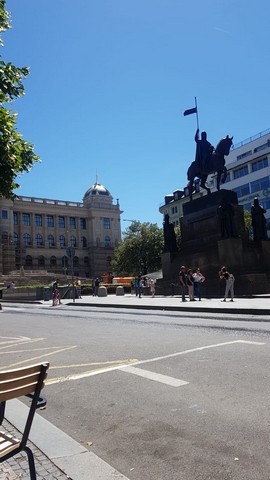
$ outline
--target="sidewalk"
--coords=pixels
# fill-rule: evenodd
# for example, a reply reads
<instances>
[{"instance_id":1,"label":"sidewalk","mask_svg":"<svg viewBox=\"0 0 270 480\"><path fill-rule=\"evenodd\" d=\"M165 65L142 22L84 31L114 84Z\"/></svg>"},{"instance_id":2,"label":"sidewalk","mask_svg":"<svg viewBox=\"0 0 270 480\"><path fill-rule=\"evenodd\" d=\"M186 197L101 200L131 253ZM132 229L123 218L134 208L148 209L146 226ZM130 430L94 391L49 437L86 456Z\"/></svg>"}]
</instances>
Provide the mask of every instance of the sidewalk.
<instances>
[{"instance_id":1,"label":"sidewalk","mask_svg":"<svg viewBox=\"0 0 270 480\"><path fill-rule=\"evenodd\" d=\"M75 302L69 299L63 299L62 302L69 306L102 307L109 308L144 309L180 312L189 312L220 313L269 316L270 322L270 295L261 295L243 298L235 298L233 302L229 301L223 302L221 298L214 298L208 299L203 297L201 301L190 302L186 296L187 302L182 302L180 296L156 296L153 298L149 296L136 297L134 294L126 294L121 296L113 295L109 295L106 297L85 296L81 299L75 299ZM51 305L51 301L42 303ZM263 321L268 321L265 317Z\"/></svg>"},{"instance_id":2,"label":"sidewalk","mask_svg":"<svg viewBox=\"0 0 270 480\"><path fill-rule=\"evenodd\" d=\"M85 446L77 442L37 413L36 412L30 435L30 444L33 448L37 475L37 480L128 480L127 478L86 448ZM22 453L0 465L0 480L30 480L27 458L26 460L26 454ZM22 429L25 422L25 416L29 408L18 399L7 402L4 427L8 432L18 435Z\"/></svg>"},{"instance_id":3,"label":"sidewalk","mask_svg":"<svg viewBox=\"0 0 270 480\"><path fill-rule=\"evenodd\" d=\"M30 437L36 464L37 480L124 480L128 479L74 440L36 413ZM255 296L251 298L235 298L234 302L223 302L219 299L204 299L194 302L182 302L180 296L157 296L153 298L146 296L139 298L134 295L128 294L122 296L110 295L102 297L85 296L81 299L76 299L74 303L71 299L62 299L62 305L51 307L52 301L35 302L45 308L80 307L115 308L168 311L181 312L203 312L211 314L230 314L230 320L234 319L234 314L237 321L240 314L245 316L245 321L270 321L270 296L266 295ZM0 480L29 480L29 471L26 457L24 453L0 465ZM17 435L20 430L21 418L27 407L17 399L7 404L7 413L4 428L9 432ZM8 302L3 302L2 306L3 310ZM259 316L255 320L254 315Z\"/></svg>"}]
</instances>

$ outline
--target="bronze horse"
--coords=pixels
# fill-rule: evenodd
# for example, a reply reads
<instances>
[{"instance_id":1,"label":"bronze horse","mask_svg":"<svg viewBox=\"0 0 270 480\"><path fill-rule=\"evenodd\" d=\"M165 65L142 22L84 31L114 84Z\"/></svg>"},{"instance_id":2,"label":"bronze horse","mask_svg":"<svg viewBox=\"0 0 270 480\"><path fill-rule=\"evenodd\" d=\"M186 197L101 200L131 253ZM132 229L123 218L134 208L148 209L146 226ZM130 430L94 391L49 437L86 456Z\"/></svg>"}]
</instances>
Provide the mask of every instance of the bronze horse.
<instances>
[{"instance_id":1,"label":"bronze horse","mask_svg":"<svg viewBox=\"0 0 270 480\"><path fill-rule=\"evenodd\" d=\"M233 137L228 136L220 140L208 161L206 166L205 171L201 171L200 166L197 162L193 161L188 169L187 173L187 177L189 181L189 189L191 199L194 183L194 179L196 178L200 179L200 186L205 189L206 189L208 194L211 192L210 188L205 185L205 183L209 174L217 172L217 190L220 190L220 183L224 183L226 181L227 173L227 169L225 166L225 160L224 156L228 155L233 142L232 143Z\"/></svg>"}]
</instances>

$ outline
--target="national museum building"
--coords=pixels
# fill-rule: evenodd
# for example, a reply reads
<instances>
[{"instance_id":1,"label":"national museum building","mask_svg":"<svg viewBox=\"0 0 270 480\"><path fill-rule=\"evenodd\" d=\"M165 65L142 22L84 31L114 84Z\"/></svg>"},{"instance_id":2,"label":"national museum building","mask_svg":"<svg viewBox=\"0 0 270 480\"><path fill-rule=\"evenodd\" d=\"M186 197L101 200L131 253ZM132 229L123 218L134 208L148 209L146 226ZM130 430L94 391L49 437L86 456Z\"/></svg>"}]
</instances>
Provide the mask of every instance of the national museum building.
<instances>
[{"instance_id":1,"label":"national museum building","mask_svg":"<svg viewBox=\"0 0 270 480\"><path fill-rule=\"evenodd\" d=\"M21 269L34 271L41 270L57 274L75 275L83 278L99 276L110 271L110 266L114 251L121 239L120 209L119 200L114 205L112 195L104 186L96 182L85 194L82 202L76 202L19 196L13 200L0 198L0 236L1 240L0 255L0 273L7 274L12 271Z\"/></svg>"},{"instance_id":2,"label":"national museum building","mask_svg":"<svg viewBox=\"0 0 270 480\"><path fill-rule=\"evenodd\" d=\"M226 159L226 167L228 171L226 182L220 187L228 190L232 190L237 193L239 205L243 205L244 210L250 211L254 198L258 197L260 205L266 210L265 217L269 226L270 220L270 128L243 141L238 144L234 145ZM183 204L190 201L188 189L184 188L183 190L177 190L172 194L165 196L165 201L159 210L163 215L169 214L170 221L174 226L179 225L180 219L183 215ZM216 184L216 176L209 175L207 182L211 190L215 190ZM197 186L197 193L193 194L193 199L206 194L205 190L201 189Z\"/></svg>"}]
</instances>

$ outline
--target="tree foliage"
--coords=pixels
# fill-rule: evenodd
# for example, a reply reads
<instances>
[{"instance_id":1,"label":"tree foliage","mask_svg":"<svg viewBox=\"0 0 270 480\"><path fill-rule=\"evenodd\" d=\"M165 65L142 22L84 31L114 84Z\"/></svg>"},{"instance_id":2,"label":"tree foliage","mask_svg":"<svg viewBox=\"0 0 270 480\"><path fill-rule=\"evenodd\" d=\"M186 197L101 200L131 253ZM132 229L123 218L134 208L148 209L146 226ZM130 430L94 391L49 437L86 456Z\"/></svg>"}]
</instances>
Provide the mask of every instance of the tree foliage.
<instances>
[{"instance_id":1,"label":"tree foliage","mask_svg":"<svg viewBox=\"0 0 270 480\"><path fill-rule=\"evenodd\" d=\"M112 266L114 273L123 275L134 275L141 271L143 275L160 270L161 266L161 256L160 256L163 246L163 231L156 224L146 223L141 223L138 221L133 221L123 234L123 240L115 250L114 254L114 258L112 262Z\"/></svg>"},{"instance_id":2,"label":"tree foliage","mask_svg":"<svg viewBox=\"0 0 270 480\"><path fill-rule=\"evenodd\" d=\"M16 118L17 114L8 109L7 105L15 99L24 95L23 79L28 75L29 71L28 67L17 67L10 63L6 63L0 59L0 195L10 199L14 197L13 191L20 186L16 182L16 178L19 174L30 170L35 162L39 161L39 157L34 153L32 144L23 140L21 134L18 133L16 127ZM9 15L5 8L6 0L0 0L0 34L10 28ZM0 46L3 46L3 42L0 37Z\"/></svg>"},{"instance_id":3,"label":"tree foliage","mask_svg":"<svg viewBox=\"0 0 270 480\"><path fill-rule=\"evenodd\" d=\"M244 210L244 218L245 230L248 238L251 238L252 228L251 229L252 224L251 213L250 211Z\"/></svg>"}]
</instances>

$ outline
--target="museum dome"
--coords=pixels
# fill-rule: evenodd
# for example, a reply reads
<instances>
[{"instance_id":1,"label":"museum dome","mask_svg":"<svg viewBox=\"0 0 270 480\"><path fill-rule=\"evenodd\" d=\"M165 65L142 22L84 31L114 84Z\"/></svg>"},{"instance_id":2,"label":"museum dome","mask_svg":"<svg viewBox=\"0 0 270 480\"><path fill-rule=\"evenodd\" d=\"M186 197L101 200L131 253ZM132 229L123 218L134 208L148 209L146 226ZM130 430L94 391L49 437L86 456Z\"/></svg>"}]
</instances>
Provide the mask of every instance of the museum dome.
<instances>
[{"instance_id":1,"label":"museum dome","mask_svg":"<svg viewBox=\"0 0 270 480\"><path fill-rule=\"evenodd\" d=\"M111 196L110 192L107 190L108 189L96 181L95 184L90 187L86 192L84 196L84 199L86 199L89 197L94 197L99 196L106 197Z\"/></svg>"}]
</instances>

